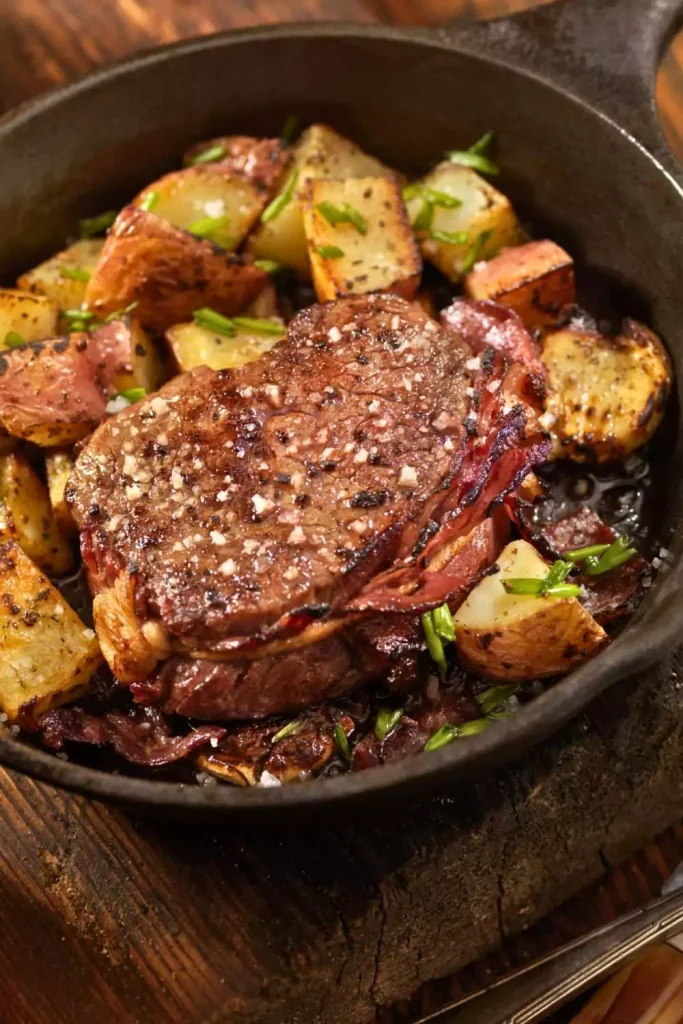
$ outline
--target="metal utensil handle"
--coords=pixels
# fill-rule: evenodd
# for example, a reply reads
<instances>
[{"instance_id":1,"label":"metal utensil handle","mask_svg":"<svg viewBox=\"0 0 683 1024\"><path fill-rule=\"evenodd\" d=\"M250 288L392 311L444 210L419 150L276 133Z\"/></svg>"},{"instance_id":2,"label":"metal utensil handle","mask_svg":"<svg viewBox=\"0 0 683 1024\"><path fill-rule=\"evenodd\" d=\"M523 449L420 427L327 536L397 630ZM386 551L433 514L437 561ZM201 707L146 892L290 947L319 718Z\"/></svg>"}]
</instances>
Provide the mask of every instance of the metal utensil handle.
<instances>
[{"instance_id":1,"label":"metal utensil handle","mask_svg":"<svg viewBox=\"0 0 683 1024\"><path fill-rule=\"evenodd\" d=\"M626 130L681 179L680 169L671 155L661 130L654 95L657 69L666 45L683 19L683 0L556 0L556 2L511 16L463 27L449 26L438 31L457 46L524 69L581 98L605 114Z\"/></svg>"},{"instance_id":2,"label":"metal utensil handle","mask_svg":"<svg viewBox=\"0 0 683 1024\"><path fill-rule=\"evenodd\" d=\"M547 1014L601 981L651 946L672 936L683 928L683 891L668 894L535 962L465 1003L454 1004L420 1020L417 1024L500 1024L534 1024L543 1020Z\"/></svg>"}]
</instances>

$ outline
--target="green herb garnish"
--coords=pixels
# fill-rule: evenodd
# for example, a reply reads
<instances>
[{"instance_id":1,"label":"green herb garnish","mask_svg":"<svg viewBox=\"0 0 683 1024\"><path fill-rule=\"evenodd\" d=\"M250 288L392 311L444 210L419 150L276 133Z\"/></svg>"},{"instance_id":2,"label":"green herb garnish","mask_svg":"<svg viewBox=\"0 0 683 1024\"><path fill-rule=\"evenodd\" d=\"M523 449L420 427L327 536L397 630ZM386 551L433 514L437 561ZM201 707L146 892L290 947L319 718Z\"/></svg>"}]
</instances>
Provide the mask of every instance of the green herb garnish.
<instances>
[{"instance_id":1,"label":"green herb garnish","mask_svg":"<svg viewBox=\"0 0 683 1024\"><path fill-rule=\"evenodd\" d=\"M431 204L435 207L447 209L456 209L462 206L462 202L460 199L440 190L433 189L419 183L408 184L402 191L403 200L407 202L419 196Z\"/></svg>"},{"instance_id":2,"label":"green herb garnish","mask_svg":"<svg viewBox=\"0 0 683 1024\"><path fill-rule=\"evenodd\" d=\"M395 709L387 707L383 707L378 710L375 725L375 735L382 742L388 735L393 732L403 716L403 708Z\"/></svg>"},{"instance_id":3,"label":"green herb garnish","mask_svg":"<svg viewBox=\"0 0 683 1024\"><path fill-rule=\"evenodd\" d=\"M435 211L434 205L425 199L422 205L412 224L414 231L418 233L430 232L433 223Z\"/></svg>"},{"instance_id":4,"label":"green herb garnish","mask_svg":"<svg viewBox=\"0 0 683 1024\"><path fill-rule=\"evenodd\" d=\"M79 221L80 238L84 239L94 237L105 233L114 223L118 215L117 211L111 210L106 211L101 214L90 218L86 218Z\"/></svg>"},{"instance_id":5,"label":"green herb garnish","mask_svg":"<svg viewBox=\"0 0 683 1024\"><path fill-rule=\"evenodd\" d=\"M225 144L221 143L217 143L197 153L186 160L186 166L191 166L199 164L215 162L224 158L227 154L227 150Z\"/></svg>"},{"instance_id":6,"label":"green herb garnish","mask_svg":"<svg viewBox=\"0 0 683 1024\"><path fill-rule=\"evenodd\" d=\"M266 335L279 336L286 334L286 327L282 324L266 319L255 318L238 316L231 319L231 323L236 327Z\"/></svg>"},{"instance_id":7,"label":"green herb garnish","mask_svg":"<svg viewBox=\"0 0 683 1024\"><path fill-rule=\"evenodd\" d=\"M281 728L271 739L271 745L273 745L297 732L302 724L302 719L294 719Z\"/></svg>"},{"instance_id":8,"label":"green herb garnish","mask_svg":"<svg viewBox=\"0 0 683 1024\"><path fill-rule=\"evenodd\" d=\"M433 610L431 614L434 627L437 634L441 639L447 642L454 642L456 638L455 629L455 624L451 613L448 604L444 603L443 605Z\"/></svg>"},{"instance_id":9,"label":"green herb garnish","mask_svg":"<svg viewBox=\"0 0 683 1024\"><path fill-rule=\"evenodd\" d=\"M256 259L252 262L254 266L268 274L274 275L283 270L283 264L273 260L265 259Z\"/></svg>"},{"instance_id":10,"label":"green herb garnish","mask_svg":"<svg viewBox=\"0 0 683 1024\"><path fill-rule=\"evenodd\" d=\"M86 283L91 280L91 274L88 272L76 267L69 267L65 265L60 265L60 273L62 277Z\"/></svg>"},{"instance_id":11,"label":"green herb garnish","mask_svg":"<svg viewBox=\"0 0 683 1024\"><path fill-rule=\"evenodd\" d=\"M571 551L564 552L564 558L573 563L579 563L584 561L589 558L599 556L609 549L610 543L591 545Z\"/></svg>"},{"instance_id":12,"label":"green herb garnish","mask_svg":"<svg viewBox=\"0 0 683 1024\"><path fill-rule=\"evenodd\" d=\"M553 563L543 582L545 590L549 589L563 583L573 568L572 564L562 560L558 560Z\"/></svg>"},{"instance_id":13,"label":"green herb garnish","mask_svg":"<svg viewBox=\"0 0 683 1024\"><path fill-rule=\"evenodd\" d=\"M103 321L105 325L124 318L130 314L139 306L139 300L134 300L127 306L121 309L114 311L106 316Z\"/></svg>"},{"instance_id":14,"label":"green herb garnish","mask_svg":"<svg viewBox=\"0 0 683 1024\"><path fill-rule=\"evenodd\" d=\"M498 165L485 155L493 140L495 134L490 130L465 151L454 150L447 152L446 156L453 163L472 168L486 174L494 176L500 173Z\"/></svg>"},{"instance_id":15,"label":"green herb garnish","mask_svg":"<svg viewBox=\"0 0 683 1024\"><path fill-rule=\"evenodd\" d=\"M461 267L461 272L463 275L468 274L479 260L484 247L493 232L489 230L479 234L472 245Z\"/></svg>"},{"instance_id":16,"label":"green herb garnish","mask_svg":"<svg viewBox=\"0 0 683 1024\"><path fill-rule=\"evenodd\" d=\"M337 745L345 759L349 762L351 759L351 749L345 732L340 723L336 723L334 730L335 738Z\"/></svg>"},{"instance_id":17,"label":"green herb garnish","mask_svg":"<svg viewBox=\"0 0 683 1024\"><path fill-rule=\"evenodd\" d=\"M297 132L299 125L299 117L294 114L290 114L285 121L280 136L281 141L286 145L290 145Z\"/></svg>"},{"instance_id":18,"label":"green herb garnish","mask_svg":"<svg viewBox=\"0 0 683 1024\"><path fill-rule=\"evenodd\" d=\"M318 254L327 259L337 259L343 257L345 254L341 248L333 245L320 245L317 249Z\"/></svg>"},{"instance_id":19,"label":"green herb garnish","mask_svg":"<svg viewBox=\"0 0 683 1024\"><path fill-rule=\"evenodd\" d=\"M349 223L362 235L366 235L368 230L368 225L366 220L356 208L347 203L343 203L342 206L336 206L332 203L328 201L324 201L317 204L316 209L331 225L335 225Z\"/></svg>"},{"instance_id":20,"label":"green herb garnish","mask_svg":"<svg viewBox=\"0 0 683 1024\"><path fill-rule=\"evenodd\" d=\"M628 539L619 535L612 544L598 557L589 557L584 561L583 572L589 576L600 576L619 567L638 555L637 549L630 547Z\"/></svg>"},{"instance_id":21,"label":"green herb garnish","mask_svg":"<svg viewBox=\"0 0 683 1024\"><path fill-rule=\"evenodd\" d=\"M485 717L489 717L500 711L504 710L504 706L510 698L516 694L519 688L518 684L516 685L498 686L489 689L475 696L475 699L482 709L482 713Z\"/></svg>"},{"instance_id":22,"label":"green herb garnish","mask_svg":"<svg viewBox=\"0 0 683 1024\"><path fill-rule=\"evenodd\" d=\"M436 631L431 612L426 612L422 614L421 619L428 649L431 657L437 666L441 681L445 680L446 675L447 665L442 641Z\"/></svg>"},{"instance_id":23,"label":"green herb garnish","mask_svg":"<svg viewBox=\"0 0 683 1024\"><path fill-rule=\"evenodd\" d=\"M581 587L573 584L565 584L565 580L574 568L572 563L561 560L556 560L543 579L523 578L513 578L501 581L503 586L507 593L516 595L562 597L578 597L581 593Z\"/></svg>"},{"instance_id":24,"label":"green herb garnish","mask_svg":"<svg viewBox=\"0 0 683 1024\"><path fill-rule=\"evenodd\" d=\"M515 595L540 596L543 592L544 582L542 579L522 578L510 578L501 581L503 586L507 593Z\"/></svg>"},{"instance_id":25,"label":"green herb garnish","mask_svg":"<svg viewBox=\"0 0 683 1024\"><path fill-rule=\"evenodd\" d=\"M298 169L294 169L291 173L288 178L283 189L272 201L263 212L260 220L264 223L268 223L277 217L293 199L299 175Z\"/></svg>"},{"instance_id":26,"label":"green herb garnish","mask_svg":"<svg viewBox=\"0 0 683 1024\"><path fill-rule=\"evenodd\" d=\"M19 333L13 330L9 330L5 336L4 343L4 347L10 349L15 349L24 346L27 342Z\"/></svg>"},{"instance_id":27,"label":"green herb garnish","mask_svg":"<svg viewBox=\"0 0 683 1024\"><path fill-rule=\"evenodd\" d=\"M490 130L487 132L468 149L469 153L480 154L485 153L489 148L492 143L495 136L494 132Z\"/></svg>"},{"instance_id":28,"label":"green herb garnish","mask_svg":"<svg viewBox=\"0 0 683 1024\"><path fill-rule=\"evenodd\" d=\"M235 237L228 232L227 228L230 220L229 215L225 214L219 217L211 217L207 216L199 219L189 226L188 231L195 236L208 240L223 248L230 248L235 242Z\"/></svg>"},{"instance_id":29,"label":"green herb garnish","mask_svg":"<svg viewBox=\"0 0 683 1024\"><path fill-rule=\"evenodd\" d=\"M115 398L121 397L133 404L143 399L147 396L147 390L143 387L137 387L118 392Z\"/></svg>"},{"instance_id":30,"label":"green herb garnish","mask_svg":"<svg viewBox=\"0 0 683 1024\"><path fill-rule=\"evenodd\" d=\"M490 725L490 720L486 718L482 718L463 722L458 728L458 736L461 737L476 735L484 731Z\"/></svg>"},{"instance_id":31,"label":"green herb garnish","mask_svg":"<svg viewBox=\"0 0 683 1024\"><path fill-rule=\"evenodd\" d=\"M454 725L444 725L435 733L431 736L425 745L424 751L429 752L437 750L450 743L458 736L458 727Z\"/></svg>"},{"instance_id":32,"label":"green herb garnish","mask_svg":"<svg viewBox=\"0 0 683 1024\"><path fill-rule=\"evenodd\" d=\"M86 329L86 325L95 320L95 315L93 312L81 309L70 309L62 311L61 316L66 321L68 326L71 331L80 331Z\"/></svg>"},{"instance_id":33,"label":"green herb garnish","mask_svg":"<svg viewBox=\"0 0 683 1024\"><path fill-rule=\"evenodd\" d=\"M465 244L469 241L470 237L468 232L448 232L437 230L431 230L429 237L434 240L452 245L460 245Z\"/></svg>"},{"instance_id":34,"label":"green herb garnish","mask_svg":"<svg viewBox=\"0 0 683 1024\"><path fill-rule=\"evenodd\" d=\"M155 208L159 201L160 197L158 192L152 190L145 193L145 194L139 205L140 209L150 212Z\"/></svg>"},{"instance_id":35,"label":"green herb garnish","mask_svg":"<svg viewBox=\"0 0 683 1024\"><path fill-rule=\"evenodd\" d=\"M196 324L223 336L229 337L233 337L237 334L237 329L233 321L214 310L207 307L203 307L194 311L193 315L193 319Z\"/></svg>"}]
</instances>

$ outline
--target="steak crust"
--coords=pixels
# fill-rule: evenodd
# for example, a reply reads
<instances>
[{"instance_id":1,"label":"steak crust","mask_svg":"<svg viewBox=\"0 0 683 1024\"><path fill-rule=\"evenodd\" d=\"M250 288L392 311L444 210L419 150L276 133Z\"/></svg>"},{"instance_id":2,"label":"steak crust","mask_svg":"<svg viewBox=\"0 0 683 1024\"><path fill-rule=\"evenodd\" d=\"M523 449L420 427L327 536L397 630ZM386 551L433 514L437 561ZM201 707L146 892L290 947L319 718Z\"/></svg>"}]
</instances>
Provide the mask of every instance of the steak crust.
<instances>
[{"instance_id":1,"label":"steak crust","mask_svg":"<svg viewBox=\"0 0 683 1024\"><path fill-rule=\"evenodd\" d=\"M303 311L290 323L287 339L259 361L231 371L196 370L174 379L157 393L101 425L80 455L68 489L68 498L82 535L84 556L95 591L107 591L122 573L134 579L134 611L141 624L160 624L182 649L224 651L302 629L313 620L336 612L397 554L405 530L416 520L436 491L456 472L463 453L468 380L464 349L418 307L389 294L348 299ZM150 669L136 675L132 665L127 678L144 678Z\"/></svg>"}]
</instances>

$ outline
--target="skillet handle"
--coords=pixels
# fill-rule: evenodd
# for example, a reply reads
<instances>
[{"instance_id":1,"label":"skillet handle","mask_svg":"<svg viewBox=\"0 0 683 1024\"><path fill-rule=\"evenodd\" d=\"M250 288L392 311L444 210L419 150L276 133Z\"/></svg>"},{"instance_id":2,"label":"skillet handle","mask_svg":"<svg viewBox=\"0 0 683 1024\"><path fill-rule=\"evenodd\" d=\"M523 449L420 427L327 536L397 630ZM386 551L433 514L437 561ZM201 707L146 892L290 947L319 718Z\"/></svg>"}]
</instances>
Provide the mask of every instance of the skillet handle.
<instances>
[{"instance_id":1,"label":"skillet handle","mask_svg":"<svg viewBox=\"0 0 683 1024\"><path fill-rule=\"evenodd\" d=\"M656 74L662 54L675 31L683 21L683 0L556 0L556 2L511 16L463 27L451 26L437 30L460 49L471 50L531 72L588 102L627 131L680 179L681 170L671 153L661 130L655 99Z\"/></svg>"}]
</instances>

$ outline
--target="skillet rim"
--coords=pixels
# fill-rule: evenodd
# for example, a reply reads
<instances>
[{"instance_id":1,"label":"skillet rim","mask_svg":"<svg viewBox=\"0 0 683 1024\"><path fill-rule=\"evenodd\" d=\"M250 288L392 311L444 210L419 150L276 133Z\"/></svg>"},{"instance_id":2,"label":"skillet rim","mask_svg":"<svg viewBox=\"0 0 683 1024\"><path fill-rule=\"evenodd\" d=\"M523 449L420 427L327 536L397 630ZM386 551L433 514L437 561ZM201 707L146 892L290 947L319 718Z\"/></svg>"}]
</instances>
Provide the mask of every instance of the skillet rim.
<instances>
[{"instance_id":1,"label":"skillet rim","mask_svg":"<svg viewBox=\"0 0 683 1024\"><path fill-rule=\"evenodd\" d=\"M338 807L370 795L378 796L410 784L424 792L433 780L440 780L442 793L453 783L509 762L560 729L610 685L650 666L674 648L683 630L683 602L675 602L683 587L680 579L672 593L672 580L683 575L683 551L666 574L662 573L643 603L666 597L668 606L644 636L630 624L608 649L558 682L496 728L469 738L467 744L451 744L426 756L418 755L364 772L270 788L168 782L115 774L87 767L25 743L0 730L0 763L41 781L91 797L163 811L232 812L244 819L266 811L303 810L322 803ZM683 189L672 173L617 121L564 86L506 59L483 54L466 42L459 46L457 31L447 34L442 29L408 30L398 27L348 22L304 22L229 30L149 49L99 69L22 104L0 117L0 142L18 128L74 97L138 70L184 56L233 45L275 39L360 37L432 48L449 54L458 53L515 73L561 96L624 137L675 191L676 201L683 207Z\"/></svg>"}]
</instances>

